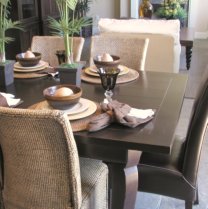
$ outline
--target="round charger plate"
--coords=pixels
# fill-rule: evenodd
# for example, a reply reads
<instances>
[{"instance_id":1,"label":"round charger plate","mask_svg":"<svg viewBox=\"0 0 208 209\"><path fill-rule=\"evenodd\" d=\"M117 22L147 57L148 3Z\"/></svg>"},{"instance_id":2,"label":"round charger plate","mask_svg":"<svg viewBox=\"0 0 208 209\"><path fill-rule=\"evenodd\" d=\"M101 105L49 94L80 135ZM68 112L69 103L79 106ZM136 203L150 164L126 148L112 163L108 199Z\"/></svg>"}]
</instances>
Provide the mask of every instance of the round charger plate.
<instances>
[{"instance_id":1,"label":"round charger plate","mask_svg":"<svg viewBox=\"0 0 208 209\"><path fill-rule=\"evenodd\" d=\"M44 68L49 66L50 65L46 62L42 60L40 60L40 61L37 65L30 67L24 67L19 64L19 62L16 62L14 65L14 71L19 72L33 72L44 69Z\"/></svg>"},{"instance_id":2,"label":"round charger plate","mask_svg":"<svg viewBox=\"0 0 208 209\"><path fill-rule=\"evenodd\" d=\"M97 110L97 106L96 103L90 100L88 100L86 99L87 102L89 106L86 110L80 113L71 115L68 115L69 120L75 120L87 117L93 114Z\"/></svg>"},{"instance_id":3,"label":"round charger plate","mask_svg":"<svg viewBox=\"0 0 208 209\"><path fill-rule=\"evenodd\" d=\"M72 107L66 110L63 110L68 116L71 115L77 114L82 112L88 109L89 107L89 102L88 102L89 100L82 98L80 98L79 103L78 103Z\"/></svg>"},{"instance_id":4,"label":"round charger plate","mask_svg":"<svg viewBox=\"0 0 208 209\"><path fill-rule=\"evenodd\" d=\"M96 112L97 108L97 107L96 103L90 100L86 99L84 99L88 106L88 108L82 112L75 114L68 115L69 120L76 120L88 117L89 116ZM33 105L28 108L31 109L40 109L38 110L50 109L52 110L53 108L49 105L47 101L46 100L41 102L40 102Z\"/></svg>"},{"instance_id":5,"label":"round charger plate","mask_svg":"<svg viewBox=\"0 0 208 209\"><path fill-rule=\"evenodd\" d=\"M84 70L86 74L93 76L99 77L99 74L98 74L95 66L91 66L93 67L89 67ZM121 72L120 71L119 76L127 74L129 72L129 68L125 67L127 66L119 65L119 68Z\"/></svg>"},{"instance_id":6,"label":"round charger plate","mask_svg":"<svg viewBox=\"0 0 208 209\"><path fill-rule=\"evenodd\" d=\"M98 71L96 66L94 65L92 66L90 66L90 71L94 72L95 73L99 72ZM121 65L119 65L118 67L122 73L123 69L124 71L125 66Z\"/></svg>"}]
</instances>

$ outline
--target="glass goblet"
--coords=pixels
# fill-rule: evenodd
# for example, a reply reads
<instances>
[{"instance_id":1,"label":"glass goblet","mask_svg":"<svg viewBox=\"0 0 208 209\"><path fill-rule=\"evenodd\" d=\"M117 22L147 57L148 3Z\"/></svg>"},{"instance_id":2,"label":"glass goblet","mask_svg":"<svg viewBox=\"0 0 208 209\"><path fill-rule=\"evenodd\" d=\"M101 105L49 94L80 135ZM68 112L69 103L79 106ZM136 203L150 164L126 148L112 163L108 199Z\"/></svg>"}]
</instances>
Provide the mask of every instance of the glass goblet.
<instances>
[{"instance_id":1,"label":"glass goblet","mask_svg":"<svg viewBox=\"0 0 208 209\"><path fill-rule=\"evenodd\" d=\"M120 72L120 69L116 67L104 67L102 68L98 68L98 73L101 79L101 83L103 88L104 88L105 92L104 94L105 96L104 103L106 98L107 102L111 102L112 101L113 91L112 91L114 88L116 83L117 77Z\"/></svg>"}]
</instances>

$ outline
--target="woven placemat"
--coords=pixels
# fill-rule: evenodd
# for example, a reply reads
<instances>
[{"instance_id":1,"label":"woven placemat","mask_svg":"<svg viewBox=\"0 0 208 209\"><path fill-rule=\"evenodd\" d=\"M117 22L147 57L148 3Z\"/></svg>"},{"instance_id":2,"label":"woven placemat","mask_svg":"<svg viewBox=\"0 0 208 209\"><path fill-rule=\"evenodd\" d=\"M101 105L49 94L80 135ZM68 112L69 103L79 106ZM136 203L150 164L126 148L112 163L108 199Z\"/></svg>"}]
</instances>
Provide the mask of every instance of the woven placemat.
<instances>
[{"instance_id":1,"label":"woven placemat","mask_svg":"<svg viewBox=\"0 0 208 209\"><path fill-rule=\"evenodd\" d=\"M38 73L32 72L34 73L14 73L14 78L22 79L37 78L48 76L48 74L46 73Z\"/></svg>"},{"instance_id":2,"label":"woven placemat","mask_svg":"<svg viewBox=\"0 0 208 209\"><path fill-rule=\"evenodd\" d=\"M139 76L139 72L135 71L137 70L129 69L129 72L126 74L119 76L118 77L116 83L118 84L130 82L136 80ZM82 72L81 79L86 82L96 84L101 84L101 81L99 77L92 76L88 75L83 71Z\"/></svg>"},{"instance_id":3,"label":"woven placemat","mask_svg":"<svg viewBox=\"0 0 208 209\"><path fill-rule=\"evenodd\" d=\"M49 64L48 63L43 61L45 64L45 65L40 67L40 68L38 67L33 69L32 68L30 73L29 70L30 70L29 68L28 72L23 72L25 71L27 70L22 70L14 68L14 78L26 79L33 78L38 78L48 76L48 73L46 71L47 69L51 70L47 67L49 67Z\"/></svg>"},{"instance_id":4,"label":"woven placemat","mask_svg":"<svg viewBox=\"0 0 208 209\"><path fill-rule=\"evenodd\" d=\"M97 103L96 102L97 108L96 112L91 115L87 117L71 121L70 121L73 132L81 131L86 130L88 125L92 118L92 117L101 113L101 109L99 104ZM46 102L48 101L44 101L37 103L29 107L28 109L41 109L39 110L48 109L52 109L50 110L54 109Z\"/></svg>"}]
</instances>

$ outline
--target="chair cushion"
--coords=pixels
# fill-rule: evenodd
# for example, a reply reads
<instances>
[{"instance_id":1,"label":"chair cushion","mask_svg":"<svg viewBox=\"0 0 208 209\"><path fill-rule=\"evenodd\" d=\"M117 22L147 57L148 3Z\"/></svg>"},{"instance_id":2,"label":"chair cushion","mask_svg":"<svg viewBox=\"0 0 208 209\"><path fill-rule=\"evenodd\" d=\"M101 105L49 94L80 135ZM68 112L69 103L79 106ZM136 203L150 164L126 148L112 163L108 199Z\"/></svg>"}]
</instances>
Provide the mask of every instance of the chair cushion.
<instances>
[{"instance_id":1,"label":"chair cushion","mask_svg":"<svg viewBox=\"0 0 208 209\"><path fill-rule=\"evenodd\" d=\"M107 166L100 161L98 160L88 159L84 158L80 158L81 181L82 195L82 202L81 209L88 209L92 208L103 209L107 209L108 207L108 170Z\"/></svg>"}]
</instances>

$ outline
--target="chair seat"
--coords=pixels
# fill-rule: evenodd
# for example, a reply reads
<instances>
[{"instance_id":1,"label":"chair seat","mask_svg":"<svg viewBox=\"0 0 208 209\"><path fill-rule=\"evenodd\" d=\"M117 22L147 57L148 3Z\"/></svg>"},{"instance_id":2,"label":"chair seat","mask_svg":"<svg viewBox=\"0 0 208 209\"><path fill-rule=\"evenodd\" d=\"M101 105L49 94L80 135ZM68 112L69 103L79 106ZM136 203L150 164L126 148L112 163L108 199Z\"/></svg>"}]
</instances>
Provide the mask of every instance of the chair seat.
<instances>
[{"instance_id":1,"label":"chair seat","mask_svg":"<svg viewBox=\"0 0 208 209\"><path fill-rule=\"evenodd\" d=\"M107 166L100 161L98 160L88 159L84 158L80 158L80 165L82 196L82 202L81 209L90 209L88 208L104 209L108 208L108 195L107 191L108 185L108 170Z\"/></svg>"}]
</instances>

